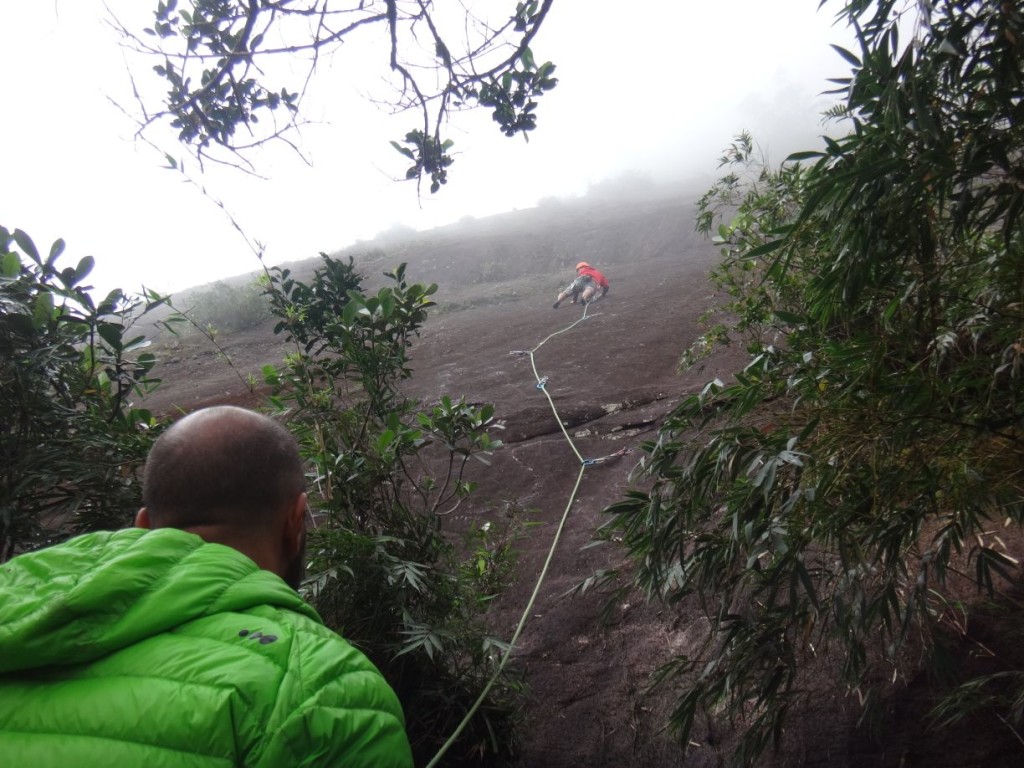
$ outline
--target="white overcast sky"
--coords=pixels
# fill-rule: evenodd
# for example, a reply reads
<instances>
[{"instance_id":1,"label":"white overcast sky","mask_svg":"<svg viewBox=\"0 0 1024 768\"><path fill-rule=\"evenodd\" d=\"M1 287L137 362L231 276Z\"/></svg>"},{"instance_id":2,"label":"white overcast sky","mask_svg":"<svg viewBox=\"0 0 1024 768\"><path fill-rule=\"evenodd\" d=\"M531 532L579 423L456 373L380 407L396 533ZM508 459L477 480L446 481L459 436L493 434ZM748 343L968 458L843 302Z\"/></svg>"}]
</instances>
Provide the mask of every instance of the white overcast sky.
<instances>
[{"instance_id":1,"label":"white overcast sky","mask_svg":"<svg viewBox=\"0 0 1024 768\"><path fill-rule=\"evenodd\" d=\"M329 99L309 106L324 123L303 129L302 141L313 167L282 151L268 152L257 161L265 181L222 170L202 177L202 184L228 208L251 237L266 244L269 263L305 258L351 244L400 223L418 229L533 205L540 197L582 195L590 185L634 169L659 181L676 176L710 179L723 146L741 129L749 129L775 162L794 150L816 147L829 77L844 76L849 69L828 44L845 44L849 33L833 24L833 7L817 11L818 0L656 0L628 4L613 0L558 0L532 47L538 61L554 60L560 85L540 100L539 125L529 142L503 137L485 112L456 116L448 132L458 153L446 188L418 202L414 185L394 182L406 165L388 144L412 127L413 118L387 116L360 96L386 64L386 43L372 44L335 60ZM42 249L59 236L68 243L68 260L91 253L98 260L91 282L102 288L173 290L257 269L253 255L216 206L163 165L161 154L132 139L133 124L110 103L110 97L130 106L130 83L116 33L104 24L105 6L137 28L150 24L156 0L9 0L0 5L0 78L5 106L0 124L0 225L25 229ZM167 142L163 146L196 171L185 150ZM358 83L344 77L346 71L362 72ZM149 65L133 60L142 77Z\"/></svg>"}]
</instances>

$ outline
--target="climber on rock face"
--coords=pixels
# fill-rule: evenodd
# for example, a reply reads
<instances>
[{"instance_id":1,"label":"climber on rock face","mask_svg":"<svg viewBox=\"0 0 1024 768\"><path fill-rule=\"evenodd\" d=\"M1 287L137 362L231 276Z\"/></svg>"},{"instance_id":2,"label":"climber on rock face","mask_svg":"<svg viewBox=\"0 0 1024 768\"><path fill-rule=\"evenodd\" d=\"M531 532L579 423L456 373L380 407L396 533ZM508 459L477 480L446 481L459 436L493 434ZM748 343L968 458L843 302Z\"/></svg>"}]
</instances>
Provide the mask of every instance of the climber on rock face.
<instances>
[{"instance_id":1,"label":"climber on rock face","mask_svg":"<svg viewBox=\"0 0 1024 768\"><path fill-rule=\"evenodd\" d=\"M572 304L580 302L585 305L606 295L609 289L609 281L602 273L583 260L576 265L576 278L562 291L558 295L553 307L557 309L562 301L571 296ZM600 290L600 296L597 295Z\"/></svg>"}]
</instances>

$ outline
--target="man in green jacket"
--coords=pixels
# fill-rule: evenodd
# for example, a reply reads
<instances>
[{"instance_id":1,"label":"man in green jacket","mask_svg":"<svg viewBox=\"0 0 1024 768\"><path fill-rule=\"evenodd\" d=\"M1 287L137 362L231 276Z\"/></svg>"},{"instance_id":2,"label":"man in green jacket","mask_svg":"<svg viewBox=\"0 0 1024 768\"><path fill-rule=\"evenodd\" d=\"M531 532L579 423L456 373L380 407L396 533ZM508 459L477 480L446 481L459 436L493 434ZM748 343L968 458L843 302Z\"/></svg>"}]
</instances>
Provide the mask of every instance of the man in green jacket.
<instances>
[{"instance_id":1,"label":"man in green jacket","mask_svg":"<svg viewBox=\"0 0 1024 768\"><path fill-rule=\"evenodd\" d=\"M326 627L295 591L303 576L306 500L303 467L294 441L286 430L268 418L234 407L218 407L192 413L173 426L153 444L144 475L144 503L133 530L85 535L45 550L18 556L0 567L0 765L27 768L114 766L282 766L410 767L412 760L399 701L368 658Z\"/></svg>"}]
</instances>

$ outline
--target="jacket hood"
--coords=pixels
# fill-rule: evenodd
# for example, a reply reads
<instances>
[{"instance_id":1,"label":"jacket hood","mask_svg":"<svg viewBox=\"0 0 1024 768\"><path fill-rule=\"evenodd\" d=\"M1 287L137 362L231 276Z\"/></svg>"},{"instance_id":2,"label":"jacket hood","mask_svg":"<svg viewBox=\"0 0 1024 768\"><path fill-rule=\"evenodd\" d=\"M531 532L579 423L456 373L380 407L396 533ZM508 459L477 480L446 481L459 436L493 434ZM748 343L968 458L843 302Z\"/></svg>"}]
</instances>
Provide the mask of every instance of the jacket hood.
<instances>
[{"instance_id":1,"label":"jacket hood","mask_svg":"<svg viewBox=\"0 0 1024 768\"><path fill-rule=\"evenodd\" d=\"M252 560L230 547L209 543L188 532L167 528L155 530L132 529L83 535L47 549L22 555L0 566L0 673L90 661L193 620L217 613L243 611L266 604L298 612L320 621L315 611L275 574L259 568Z\"/></svg>"}]
</instances>

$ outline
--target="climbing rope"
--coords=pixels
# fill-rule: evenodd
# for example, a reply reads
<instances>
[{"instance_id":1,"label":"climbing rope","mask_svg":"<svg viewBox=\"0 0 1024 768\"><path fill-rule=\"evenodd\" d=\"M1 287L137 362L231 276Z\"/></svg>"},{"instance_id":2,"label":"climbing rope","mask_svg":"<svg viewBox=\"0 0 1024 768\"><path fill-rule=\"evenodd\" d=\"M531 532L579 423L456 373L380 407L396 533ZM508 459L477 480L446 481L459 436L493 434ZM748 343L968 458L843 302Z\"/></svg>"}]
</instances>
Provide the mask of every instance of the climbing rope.
<instances>
[{"instance_id":1,"label":"climbing rope","mask_svg":"<svg viewBox=\"0 0 1024 768\"><path fill-rule=\"evenodd\" d=\"M549 335L530 350L512 350L509 354L515 356L528 356L536 382L535 387L545 395L554 416L567 442L581 464L578 474L533 590L506 650L500 660L497 668L475 701L454 731L427 765L426 768L434 768L465 728L479 708L505 667L530 615L552 560L572 507L576 499L583 476L587 468L627 454L632 450L625 448L606 456L593 459L584 459L565 427L547 387L549 376L541 377L536 366L535 353L551 339L574 328L588 318L589 304L584 304L583 315L572 324Z\"/></svg>"},{"instance_id":2,"label":"climbing rope","mask_svg":"<svg viewBox=\"0 0 1024 768\"><path fill-rule=\"evenodd\" d=\"M514 648L532 610L544 580L580 485L585 469L581 466L573 489L561 518L550 548L532 593L515 629L508 648L502 657L497 668L469 710L454 731L427 765L426 768L434 768L468 724L505 668Z\"/></svg>"}]
</instances>

